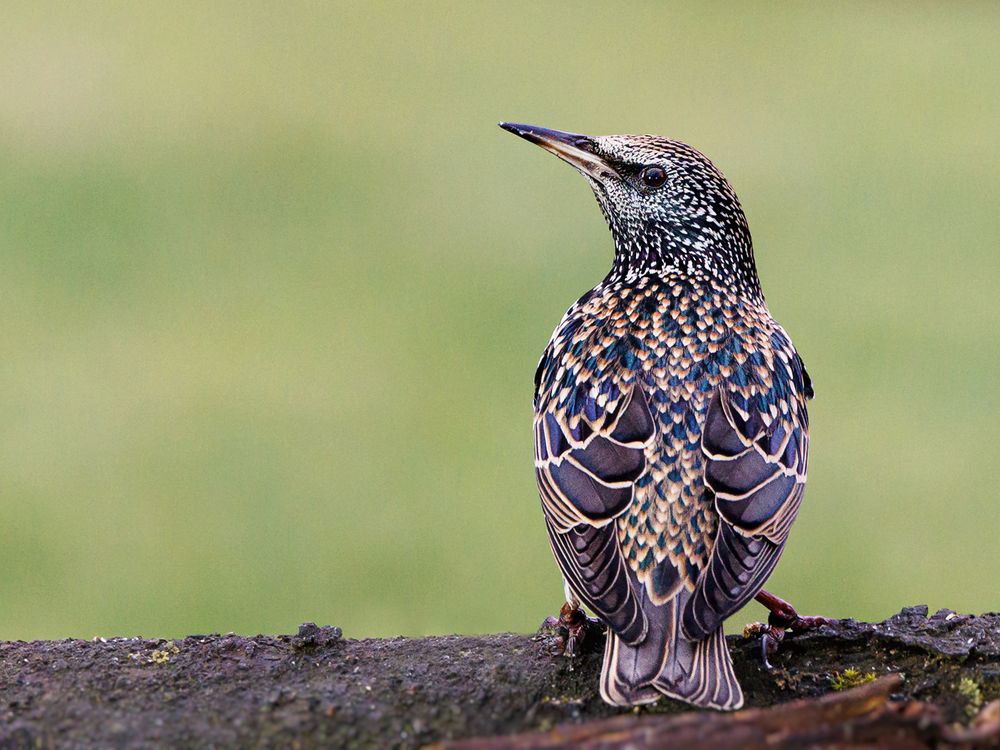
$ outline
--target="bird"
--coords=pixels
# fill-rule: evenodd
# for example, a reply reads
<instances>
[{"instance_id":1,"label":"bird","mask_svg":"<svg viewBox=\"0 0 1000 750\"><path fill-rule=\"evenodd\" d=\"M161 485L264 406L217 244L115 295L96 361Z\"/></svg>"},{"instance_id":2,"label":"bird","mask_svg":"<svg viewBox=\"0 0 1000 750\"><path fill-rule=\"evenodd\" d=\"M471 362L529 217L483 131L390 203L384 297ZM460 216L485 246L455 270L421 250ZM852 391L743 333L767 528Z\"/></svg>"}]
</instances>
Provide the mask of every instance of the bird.
<instances>
[{"instance_id":1,"label":"bird","mask_svg":"<svg viewBox=\"0 0 1000 750\"><path fill-rule=\"evenodd\" d=\"M534 376L534 463L548 539L564 579L566 602L560 620L575 638L584 623L583 604L608 628L599 686L602 699L613 706L632 706L669 698L716 710L738 710L745 700L724 637L723 621L755 597L773 611L768 626L763 626L765 660L786 628L802 630L828 622L823 618L801 618L792 606L762 588L781 555L803 499L809 450L808 400L813 397L812 381L790 337L770 314L758 279L748 222L735 191L719 169L699 151L683 142L653 135L592 136L503 121L500 127L542 147L576 168L588 180L615 242L612 266L606 277L569 307L544 350Z\"/></svg>"}]
</instances>

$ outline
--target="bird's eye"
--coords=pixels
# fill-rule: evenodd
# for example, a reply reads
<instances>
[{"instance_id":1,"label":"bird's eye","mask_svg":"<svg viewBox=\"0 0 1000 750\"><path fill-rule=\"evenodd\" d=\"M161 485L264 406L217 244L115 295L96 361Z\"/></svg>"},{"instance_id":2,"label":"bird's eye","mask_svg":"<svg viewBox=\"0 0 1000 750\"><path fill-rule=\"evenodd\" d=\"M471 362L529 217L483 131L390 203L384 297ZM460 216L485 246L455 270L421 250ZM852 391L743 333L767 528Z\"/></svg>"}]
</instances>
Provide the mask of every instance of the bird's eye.
<instances>
[{"instance_id":1,"label":"bird's eye","mask_svg":"<svg viewBox=\"0 0 1000 750\"><path fill-rule=\"evenodd\" d=\"M649 188L658 188L663 185L667 177L666 172L663 168L656 166L647 166L640 172L640 178L645 186Z\"/></svg>"}]
</instances>

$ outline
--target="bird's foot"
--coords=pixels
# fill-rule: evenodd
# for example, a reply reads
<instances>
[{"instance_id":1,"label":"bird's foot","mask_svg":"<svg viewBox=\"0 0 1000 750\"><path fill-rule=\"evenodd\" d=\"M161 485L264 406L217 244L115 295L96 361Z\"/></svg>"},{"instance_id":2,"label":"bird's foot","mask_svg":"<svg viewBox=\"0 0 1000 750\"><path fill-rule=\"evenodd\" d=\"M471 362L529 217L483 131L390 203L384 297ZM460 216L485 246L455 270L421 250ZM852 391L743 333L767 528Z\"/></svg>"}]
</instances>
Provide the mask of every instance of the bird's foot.
<instances>
[{"instance_id":1,"label":"bird's foot","mask_svg":"<svg viewBox=\"0 0 1000 750\"><path fill-rule=\"evenodd\" d=\"M761 641L761 663L768 672L774 668L769 659L776 654L779 646L785 635L785 630L767 623L755 622L744 626L743 637L749 639L759 637Z\"/></svg>"},{"instance_id":2,"label":"bird's foot","mask_svg":"<svg viewBox=\"0 0 1000 750\"><path fill-rule=\"evenodd\" d=\"M754 598L769 610L768 625L798 633L802 633L837 621L833 619L817 616L800 616L794 606L788 602L762 589Z\"/></svg>"},{"instance_id":3,"label":"bird's foot","mask_svg":"<svg viewBox=\"0 0 1000 750\"><path fill-rule=\"evenodd\" d=\"M801 616L790 603L762 589L755 599L769 610L768 623L753 623L745 627L743 635L747 638L761 637L761 658L765 669L773 669L769 659L775 655L787 632L799 634L836 622L834 619L817 616Z\"/></svg>"},{"instance_id":4,"label":"bird's foot","mask_svg":"<svg viewBox=\"0 0 1000 750\"><path fill-rule=\"evenodd\" d=\"M542 624L542 630L553 633L556 637L550 648L553 655L561 655L569 657L578 657L589 632L594 631L599 632L604 629L602 623L597 619L589 618L579 606L566 602L562 607L558 617L548 616Z\"/></svg>"}]
</instances>

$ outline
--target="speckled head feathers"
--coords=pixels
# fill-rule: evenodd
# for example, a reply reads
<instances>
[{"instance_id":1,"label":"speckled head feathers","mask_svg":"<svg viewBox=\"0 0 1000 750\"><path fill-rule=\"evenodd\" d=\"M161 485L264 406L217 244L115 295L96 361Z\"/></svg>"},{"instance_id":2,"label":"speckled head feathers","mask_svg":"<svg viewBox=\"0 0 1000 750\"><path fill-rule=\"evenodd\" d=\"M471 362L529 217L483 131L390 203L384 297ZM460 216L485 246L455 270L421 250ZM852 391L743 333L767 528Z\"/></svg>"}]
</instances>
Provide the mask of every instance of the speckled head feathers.
<instances>
[{"instance_id":1,"label":"speckled head feathers","mask_svg":"<svg viewBox=\"0 0 1000 750\"><path fill-rule=\"evenodd\" d=\"M671 269L710 277L727 284L746 297L760 296L748 224L737 196L725 177L706 156L685 143L653 135L587 136L521 124L501 123L502 127L550 151L577 168L589 181L613 234L617 254L611 276L631 279Z\"/></svg>"}]
</instances>

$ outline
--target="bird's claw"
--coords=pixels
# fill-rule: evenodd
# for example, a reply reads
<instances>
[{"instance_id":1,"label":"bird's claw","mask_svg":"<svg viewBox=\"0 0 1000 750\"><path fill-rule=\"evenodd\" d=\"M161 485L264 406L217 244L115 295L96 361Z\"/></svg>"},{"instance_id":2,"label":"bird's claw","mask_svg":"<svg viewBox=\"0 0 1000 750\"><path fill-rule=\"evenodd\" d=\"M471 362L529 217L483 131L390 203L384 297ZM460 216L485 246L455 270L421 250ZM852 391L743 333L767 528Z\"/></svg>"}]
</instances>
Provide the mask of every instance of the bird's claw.
<instances>
[{"instance_id":1,"label":"bird's claw","mask_svg":"<svg viewBox=\"0 0 1000 750\"><path fill-rule=\"evenodd\" d=\"M785 630L768 623L757 622L746 625L743 632L743 637L748 639L760 636L761 644L761 662L765 669L770 671L774 668L769 659L776 654L785 634Z\"/></svg>"},{"instance_id":2,"label":"bird's claw","mask_svg":"<svg viewBox=\"0 0 1000 750\"><path fill-rule=\"evenodd\" d=\"M768 618L768 625L774 628L792 631L796 633L802 633L836 622L832 619L820 616L800 616L793 606L782 600L778 600L775 608L770 610Z\"/></svg>"},{"instance_id":3,"label":"bird's claw","mask_svg":"<svg viewBox=\"0 0 1000 750\"><path fill-rule=\"evenodd\" d=\"M774 656L777 652L780 644L784 637L784 630L773 628L761 635L761 652L762 664L767 671L773 670L773 666L770 661L770 657Z\"/></svg>"},{"instance_id":4,"label":"bird's claw","mask_svg":"<svg viewBox=\"0 0 1000 750\"><path fill-rule=\"evenodd\" d=\"M763 590L756 599L769 609L768 623L753 623L745 627L743 634L745 638L761 637L761 658L764 668L770 671L773 667L770 660L778 651L786 633L800 634L836 622L834 619L818 616L800 616L791 604Z\"/></svg>"},{"instance_id":5,"label":"bird's claw","mask_svg":"<svg viewBox=\"0 0 1000 750\"><path fill-rule=\"evenodd\" d=\"M603 629L601 622L593 618L589 618L582 609L567 602L562 606L558 618L550 616L543 621L542 629L555 633L556 638L551 648L553 655L560 655L572 658L578 657L589 632L593 630L599 631Z\"/></svg>"}]
</instances>

